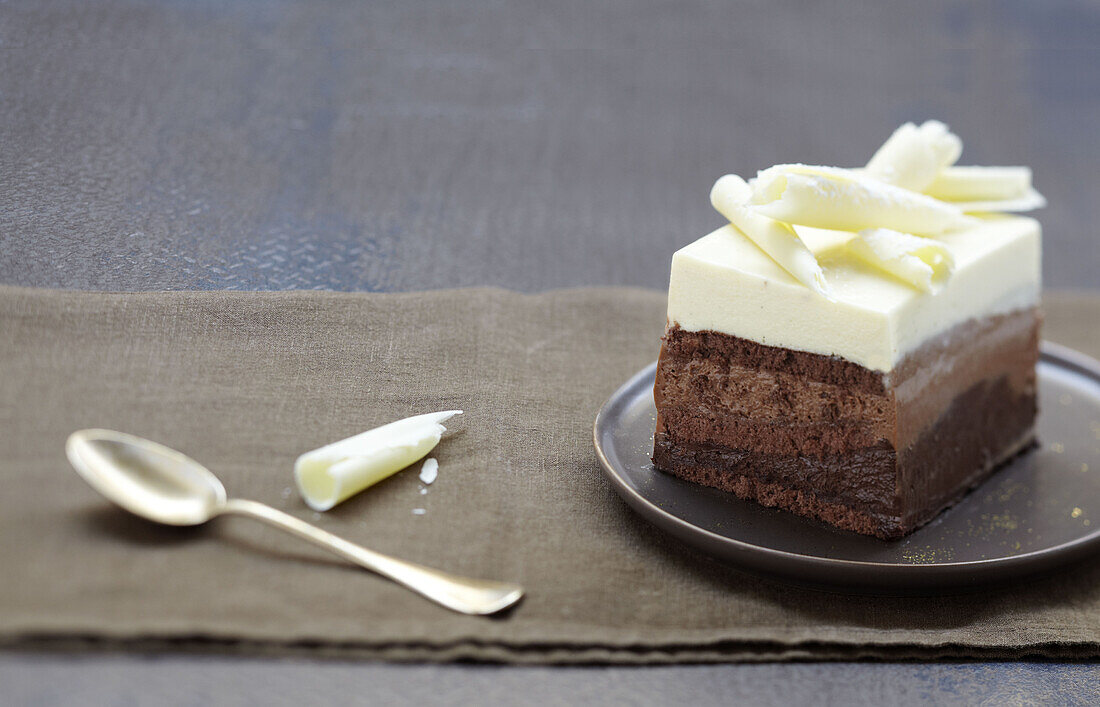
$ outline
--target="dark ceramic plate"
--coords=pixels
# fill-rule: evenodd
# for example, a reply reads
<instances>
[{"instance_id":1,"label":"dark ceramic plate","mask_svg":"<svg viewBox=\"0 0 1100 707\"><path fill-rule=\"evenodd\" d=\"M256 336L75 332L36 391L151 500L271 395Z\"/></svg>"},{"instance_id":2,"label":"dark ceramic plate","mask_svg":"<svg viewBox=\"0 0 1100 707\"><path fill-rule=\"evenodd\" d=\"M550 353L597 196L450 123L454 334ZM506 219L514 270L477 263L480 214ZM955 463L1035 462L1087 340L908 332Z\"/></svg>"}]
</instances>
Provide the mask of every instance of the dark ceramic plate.
<instances>
[{"instance_id":1,"label":"dark ceramic plate","mask_svg":"<svg viewBox=\"0 0 1100 707\"><path fill-rule=\"evenodd\" d=\"M832 528L818 522L748 502L717 490L691 484L654 469L650 459L655 420L652 388L656 363L639 372L611 396L596 418L594 431L597 456L617 493L645 519L700 551L744 569L799 584L862 593L923 593L965 588L1041 572L1100 550L1100 362L1063 347L1044 343L1038 371L1040 392L1039 447L1017 458L929 524L900 540L888 542Z\"/></svg>"}]
</instances>

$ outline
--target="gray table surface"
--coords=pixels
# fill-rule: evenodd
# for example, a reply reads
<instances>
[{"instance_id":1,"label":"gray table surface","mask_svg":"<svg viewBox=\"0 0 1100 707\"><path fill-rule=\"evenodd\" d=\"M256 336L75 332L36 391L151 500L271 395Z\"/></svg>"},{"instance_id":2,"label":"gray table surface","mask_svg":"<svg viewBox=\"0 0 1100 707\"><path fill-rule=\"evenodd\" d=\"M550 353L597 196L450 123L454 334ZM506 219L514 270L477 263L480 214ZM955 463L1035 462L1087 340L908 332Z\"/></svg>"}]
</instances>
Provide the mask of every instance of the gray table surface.
<instances>
[{"instance_id":1,"label":"gray table surface","mask_svg":"<svg viewBox=\"0 0 1100 707\"><path fill-rule=\"evenodd\" d=\"M706 202L711 182L726 171L749 175L776 162L859 164L903 120L944 119L965 139L964 163L1031 165L1052 206L1041 214L1046 233L1044 275L1050 287L1098 288L1100 197L1093 164L1100 155L1100 6L1093 2L751 3L669 2L194 2L0 2L0 283L83 289L316 289L394 291L490 284L528 291L575 285L665 286L670 252L722 223ZM1046 664L793 664L651 668L516 668L481 666L406 666L172 656L78 656L0 654L0 698L29 703L393 701L442 702L809 702L1098 702L1097 666Z\"/></svg>"}]
</instances>

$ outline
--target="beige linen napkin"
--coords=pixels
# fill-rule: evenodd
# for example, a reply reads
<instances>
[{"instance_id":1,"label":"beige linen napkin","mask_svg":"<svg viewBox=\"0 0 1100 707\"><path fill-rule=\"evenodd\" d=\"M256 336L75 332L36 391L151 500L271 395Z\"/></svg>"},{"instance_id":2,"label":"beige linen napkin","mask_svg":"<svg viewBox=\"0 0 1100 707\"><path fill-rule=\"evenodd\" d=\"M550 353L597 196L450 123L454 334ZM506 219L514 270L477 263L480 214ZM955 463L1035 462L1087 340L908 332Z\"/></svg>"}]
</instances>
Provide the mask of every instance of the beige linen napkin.
<instances>
[{"instance_id":1,"label":"beige linen napkin","mask_svg":"<svg viewBox=\"0 0 1100 707\"><path fill-rule=\"evenodd\" d=\"M1091 562L1037 581L966 596L916 599L854 597L795 589L724 568L670 540L631 513L603 480L592 449L591 422L606 396L655 357L663 322L664 293L622 289L585 289L526 295L491 289L402 294L260 293L217 292L110 294L0 288L0 644L23 647L170 649L413 659L471 659L519 662L664 662L820 658L1047 657L1080 658L1100 656L1100 565ZM89 425L119 429L160 441L195 457L220 475L232 495L261 500L380 551L465 574L520 581L530 594L514 612L494 620L461 616L247 519L222 519L200 529L156 527L110 506L72 472L62 452L67 433ZM326 514L311 513L292 488L291 466L298 453L406 415L451 408L467 411L437 450L439 479L422 495L415 470L405 471ZM1100 356L1100 297L1082 294L1048 299L1047 337Z\"/></svg>"}]
</instances>

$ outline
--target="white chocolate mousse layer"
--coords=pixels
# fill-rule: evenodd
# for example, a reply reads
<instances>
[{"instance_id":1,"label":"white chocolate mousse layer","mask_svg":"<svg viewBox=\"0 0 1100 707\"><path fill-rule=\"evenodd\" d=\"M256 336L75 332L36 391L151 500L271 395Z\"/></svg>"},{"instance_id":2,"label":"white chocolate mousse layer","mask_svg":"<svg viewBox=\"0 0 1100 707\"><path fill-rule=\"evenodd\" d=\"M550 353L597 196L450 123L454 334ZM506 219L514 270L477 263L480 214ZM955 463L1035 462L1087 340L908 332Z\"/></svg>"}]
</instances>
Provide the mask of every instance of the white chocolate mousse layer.
<instances>
[{"instance_id":1,"label":"white chocolate mousse layer","mask_svg":"<svg viewBox=\"0 0 1100 707\"><path fill-rule=\"evenodd\" d=\"M727 225L679 250L673 255L667 314L669 323L688 331L711 330L768 345L844 358L873 370L888 372L909 352L962 322L1034 306L1040 301L1040 223L1028 217L992 215L975 219L975 226L938 235L937 241L949 251L955 270L934 293L919 290L856 257L844 244L856 234L795 226L796 231L820 262L834 302L804 286L732 225Z\"/></svg>"}]
</instances>

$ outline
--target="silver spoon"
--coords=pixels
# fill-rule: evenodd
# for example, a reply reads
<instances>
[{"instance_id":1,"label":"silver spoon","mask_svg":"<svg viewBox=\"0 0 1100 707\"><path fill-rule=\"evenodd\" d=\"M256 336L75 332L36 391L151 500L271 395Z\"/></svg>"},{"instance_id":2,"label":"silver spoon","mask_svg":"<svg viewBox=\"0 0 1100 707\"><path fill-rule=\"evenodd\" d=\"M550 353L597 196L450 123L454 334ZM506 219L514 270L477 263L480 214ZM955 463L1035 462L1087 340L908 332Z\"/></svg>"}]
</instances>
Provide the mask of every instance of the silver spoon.
<instances>
[{"instance_id":1,"label":"silver spoon","mask_svg":"<svg viewBox=\"0 0 1100 707\"><path fill-rule=\"evenodd\" d=\"M88 429L75 432L67 439L66 454L78 473L94 488L109 499L134 514L159 523L180 526L199 525L223 514L241 515L260 520L327 549L335 554L396 582L443 606L461 613L479 615L492 614L514 605L523 595L523 589L517 584L461 577L387 556L364 548L263 504L253 501L227 498L224 486L209 470L183 454L162 445L131 435L103 429Z\"/></svg>"}]
</instances>

